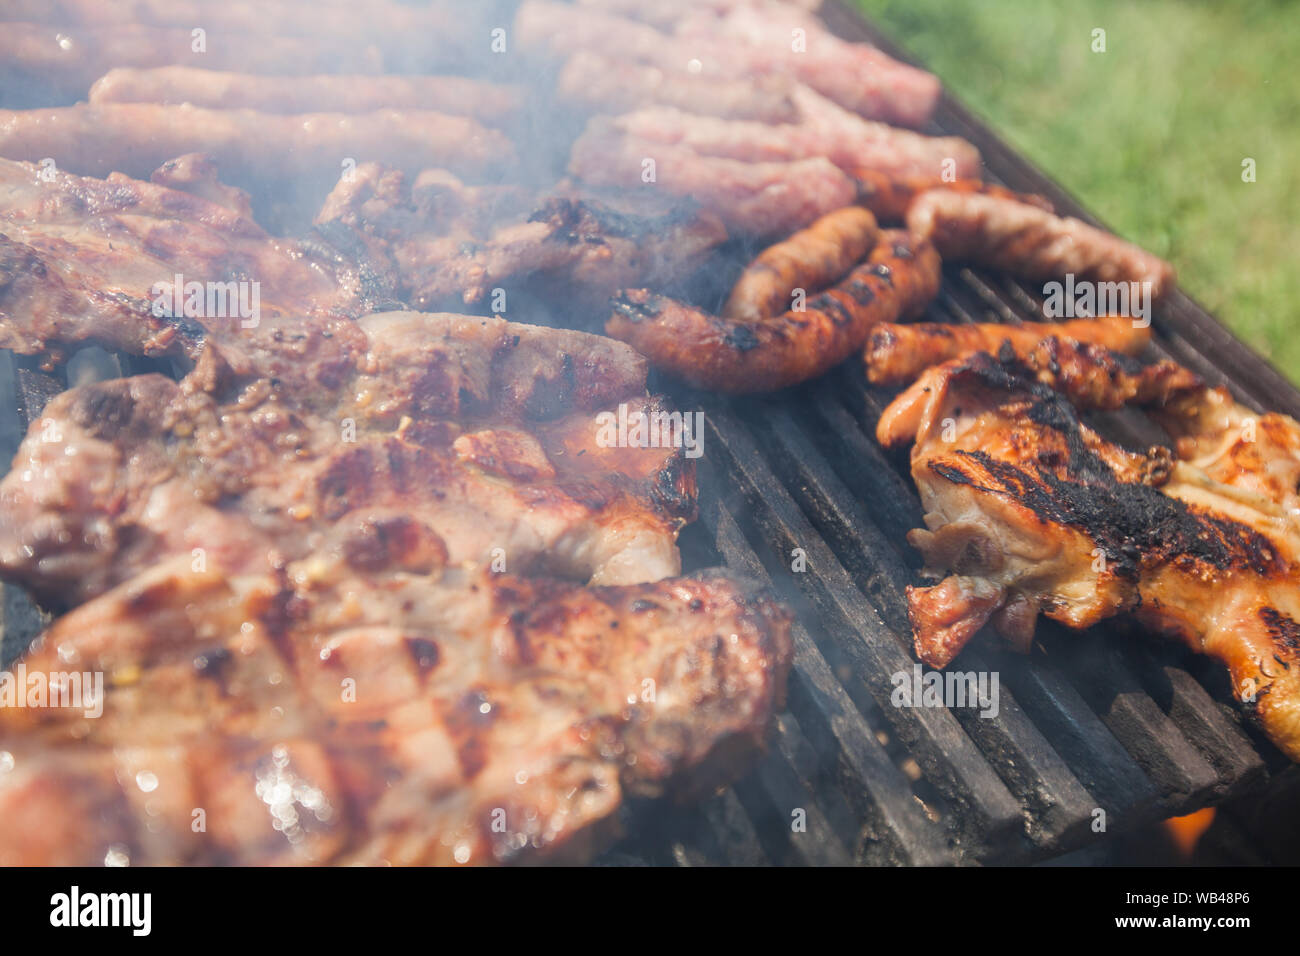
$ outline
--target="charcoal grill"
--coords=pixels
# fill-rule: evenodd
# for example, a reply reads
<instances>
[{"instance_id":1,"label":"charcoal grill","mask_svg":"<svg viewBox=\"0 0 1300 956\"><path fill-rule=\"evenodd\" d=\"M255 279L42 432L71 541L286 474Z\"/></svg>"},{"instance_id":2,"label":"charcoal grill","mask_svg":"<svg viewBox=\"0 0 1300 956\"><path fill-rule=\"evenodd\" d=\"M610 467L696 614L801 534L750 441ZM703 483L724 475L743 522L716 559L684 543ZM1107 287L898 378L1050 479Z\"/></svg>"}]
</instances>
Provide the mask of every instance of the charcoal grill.
<instances>
[{"instance_id":1,"label":"charcoal grill","mask_svg":"<svg viewBox=\"0 0 1300 956\"><path fill-rule=\"evenodd\" d=\"M1116 836L1201 807L1244 802L1249 811L1220 813L1237 863L1273 862L1263 842L1246 837L1264 806L1298 802L1300 773L1231 706L1226 681L1213 665L1172 645L1137 637L1116 623L1079 634L1041 623L1033 654L1026 658L977 638L952 667L1000 674L1000 713L990 720L971 709L895 708L890 675L914 666L904 593L919 564L903 537L921 522L921 509L903 457L884 453L872 438L876 420L892 393L867 385L858 362L852 361L819 380L774 396L733 400L661 382L682 408L706 412L705 456L700 467L700 520L681 537L687 570L721 564L769 584L797 613L787 711L779 716L768 755L749 776L717 796L689 807L628 806L624 823L629 836L598 860L604 865L797 864L941 865L1027 863L1094 851ZM1184 294L1176 291L1155 314L1153 353L1176 360L1254 407L1300 416L1300 392ZM927 320L1030 322L1041 315L1041 296L1020 282L971 269L946 267L943 288ZM1095 222L1076 202L945 93L929 133L961 135L980 148L990 181L1048 197L1062 213ZM7 464L20 437L48 399L68 385L66 368L45 373L31 361L0 352L0 457ZM20 590L5 586L0 664L12 660L48 620ZM833 30L848 39L872 42L900 60L909 59L847 8L830 3L822 14ZM1155 424L1132 410L1098 419L1098 427L1115 440L1145 445L1160 438ZM157 363L114 357L122 374L158 370ZM798 548L806 570L793 571Z\"/></svg>"}]
</instances>

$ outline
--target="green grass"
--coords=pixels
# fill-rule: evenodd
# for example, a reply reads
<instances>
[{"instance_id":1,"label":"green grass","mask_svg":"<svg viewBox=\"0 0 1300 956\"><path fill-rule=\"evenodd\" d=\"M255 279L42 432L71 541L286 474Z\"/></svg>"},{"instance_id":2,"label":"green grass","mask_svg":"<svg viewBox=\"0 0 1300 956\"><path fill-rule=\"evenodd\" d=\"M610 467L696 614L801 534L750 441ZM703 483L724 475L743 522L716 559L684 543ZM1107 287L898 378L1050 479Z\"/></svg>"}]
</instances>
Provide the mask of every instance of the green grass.
<instances>
[{"instance_id":1,"label":"green grass","mask_svg":"<svg viewBox=\"0 0 1300 956\"><path fill-rule=\"evenodd\" d=\"M1295 381L1300 382L1300 115L1300 10L1287 1L1076 0L1048 2L1029 0L856 0L863 13L943 79L948 88L1115 231L1175 263L1182 287ZM1091 51L1093 28L1106 30L1106 53ZM1256 160L1256 182L1242 182L1242 160Z\"/></svg>"}]
</instances>

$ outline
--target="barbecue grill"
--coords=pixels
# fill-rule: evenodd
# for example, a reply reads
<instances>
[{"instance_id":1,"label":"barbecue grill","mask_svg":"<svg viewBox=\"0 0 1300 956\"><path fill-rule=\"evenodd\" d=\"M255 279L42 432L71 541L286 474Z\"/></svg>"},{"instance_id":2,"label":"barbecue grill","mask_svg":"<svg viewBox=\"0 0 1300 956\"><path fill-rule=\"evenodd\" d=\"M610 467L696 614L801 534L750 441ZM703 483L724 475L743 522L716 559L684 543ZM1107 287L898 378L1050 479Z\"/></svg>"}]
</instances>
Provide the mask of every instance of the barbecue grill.
<instances>
[{"instance_id":1,"label":"barbecue grill","mask_svg":"<svg viewBox=\"0 0 1300 956\"><path fill-rule=\"evenodd\" d=\"M886 454L871 436L891 392L867 386L859 362L853 360L821 379L779 394L738 401L656 381L684 410L704 410L707 428L700 472L700 520L682 534L686 570L721 564L770 584L797 614L787 709L777 720L768 755L747 778L705 802L682 808L632 804L623 809L628 837L598 860L605 865L790 864L940 865L1030 863L1077 851L1102 853L1115 836L1209 805L1240 805L1220 816L1241 862L1271 862L1265 847L1249 835L1266 806L1297 799L1300 774L1234 707L1217 666L1171 645L1136 638L1114 623L1079 634L1041 623L1030 658L978 639L952 667L999 674L999 712L989 718L970 708L894 707L891 675L914 668L903 588L916 581L917 557L905 544L905 532L921 525L921 508L904 457ZM1175 292L1154 315L1154 349L1253 405L1300 416L1300 393L1182 292ZM1029 322L1042 315L1040 294L1016 280L950 265L927 320ZM961 135L981 149L989 181L1049 198L1061 213L1093 221L1072 199L945 93L929 133ZM34 361L0 353L0 457L8 463L19 439L50 397L70 384L67 366L42 371ZM49 619L17 589L5 586L0 666L7 666ZM1097 418L1099 429L1113 440L1145 446L1160 439L1160 430L1135 410ZM831 3L821 13L834 31L851 40L872 42L899 59L908 59L848 9ZM158 362L112 356L121 374L180 370Z\"/></svg>"}]
</instances>

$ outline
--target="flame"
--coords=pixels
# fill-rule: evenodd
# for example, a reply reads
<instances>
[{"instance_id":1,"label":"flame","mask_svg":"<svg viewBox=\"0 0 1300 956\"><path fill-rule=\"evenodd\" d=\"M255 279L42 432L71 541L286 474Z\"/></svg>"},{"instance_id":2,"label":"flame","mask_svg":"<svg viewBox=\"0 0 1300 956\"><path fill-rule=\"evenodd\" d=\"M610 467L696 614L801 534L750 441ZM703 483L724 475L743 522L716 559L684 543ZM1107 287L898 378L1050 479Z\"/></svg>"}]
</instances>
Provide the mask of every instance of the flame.
<instances>
[{"instance_id":1,"label":"flame","mask_svg":"<svg viewBox=\"0 0 1300 956\"><path fill-rule=\"evenodd\" d=\"M1177 848L1181 856L1187 859L1191 858L1199 840L1214 820L1216 812L1214 808L1205 808L1185 816L1170 818L1162 822L1167 834Z\"/></svg>"}]
</instances>

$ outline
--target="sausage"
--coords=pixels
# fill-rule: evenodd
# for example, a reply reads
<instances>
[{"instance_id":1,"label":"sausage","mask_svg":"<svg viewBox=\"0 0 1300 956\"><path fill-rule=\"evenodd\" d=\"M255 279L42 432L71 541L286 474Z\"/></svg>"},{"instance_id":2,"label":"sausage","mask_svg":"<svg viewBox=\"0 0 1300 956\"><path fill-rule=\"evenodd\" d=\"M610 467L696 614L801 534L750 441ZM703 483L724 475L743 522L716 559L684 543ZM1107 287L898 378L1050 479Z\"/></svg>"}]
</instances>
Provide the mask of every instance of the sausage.
<instances>
[{"instance_id":1,"label":"sausage","mask_svg":"<svg viewBox=\"0 0 1300 956\"><path fill-rule=\"evenodd\" d=\"M946 181L939 177L893 177L864 167L848 170L859 186L859 203L872 211L880 222L901 223L913 201L922 194L931 190L945 190L962 194L978 194L1013 200L1051 212L1054 208L1046 198L1033 194L1018 193L1004 187L969 178Z\"/></svg>"},{"instance_id":2,"label":"sausage","mask_svg":"<svg viewBox=\"0 0 1300 956\"><path fill-rule=\"evenodd\" d=\"M889 323L876 326L870 333L864 355L869 382L880 385L902 385L913 380L927 368L980 351L1000 354L1006 346L1023 362L1045 338L1056 337L1075 342L1099 345L1116 352L1133 355L1142 351L1150 340L1150 327L1137 327L1129 317L1106 317L1058 323L1032 323L1016 326L997 323L978 323L966 325L923 323L904 325Z\"/></svg>"},{"instance_id":3,"label":"sausage","mask_svg":"<svg viewBox=\"0 0 1300 956\"><path fill-rule=\"evenodd\" d=\"M1058 216L1030 204L996 196L937 189L920 194L907 210L906 223L913 235L930 240L944 258L969 261L1035 281L1070 274L1089 281L1150 283L1151 299L1158 299L1174 284L1174 269L1157 256L1077 219Z\"/></svg>"},{"instance_id":4,"label":"sausage","mask_svg":"<svg viewBox=\"0 0 1300 956\"><path fill-rule=\"evenodd\" d=\"M850 206L828 214L789 238L766 249L740 276L722 310L723 317L751 322L780 313L791 305L791 295L797 288L808 292L817 291L839 280L874 247L878 233L875 217L865 208Z\"/></svg>"},{"instance_id":5,"label":"sausage","mask_svg":"<svg viewBox=\"0 0 1300 956\"><path fill-rule=\"evenodd\" d=\"M252 109L274 114L326 112L356 114L387 108L431 110L458 116L470 116L489 127L509 123L523 110L524 94L520 87L453 76L340 75L270 76L173 66L144 69L118 67L101 76L90 89L88 100L91 104L120 103L190 104L211 109Z\"/></svg>"},{"instance_id":6,"label":"sausage","mask_svg":"<svg viewBox=\"0 0 1300 956\"><path fill-rule=\"evenodd\" d=\"M242 181L257 180L280 182L317 171L337 178L344 157L362 156L410 170L436 166L483 175L509 166L516 159L513 143L501 132L483 127L473 119L423 110L381 110L360 114L322 113L279 115L249 110L213 110L185 105L174 106L140 103L109 103L34 110L0 110L0 156L37 162L44 157L54 157L60 169L87 175L104 175L116 171L141 178L177 155L201 151ZM276 149L255 148L258 143L275 143Z\"/></svg>"},{"instance_id":7,"label":"sausage","mask_svg":"<svg viewBox=\"0 0 1300 956\"><path fill-rule=\"evenodd\" d=\"M936 295L940 279L940 259L928 244L915 242L900 231L883 232L867 261L853 269L838 285L807 300L805 310L794 309L753 322L718 316L643 289L626 290L613 300L613 314L606 324L606 333L632 345L656 365L693 384L729 393L752 393L779 389L816 377L860 350L871 327L917 313Z\"/></svg>"}]
</instances>

